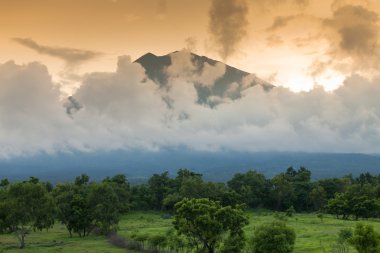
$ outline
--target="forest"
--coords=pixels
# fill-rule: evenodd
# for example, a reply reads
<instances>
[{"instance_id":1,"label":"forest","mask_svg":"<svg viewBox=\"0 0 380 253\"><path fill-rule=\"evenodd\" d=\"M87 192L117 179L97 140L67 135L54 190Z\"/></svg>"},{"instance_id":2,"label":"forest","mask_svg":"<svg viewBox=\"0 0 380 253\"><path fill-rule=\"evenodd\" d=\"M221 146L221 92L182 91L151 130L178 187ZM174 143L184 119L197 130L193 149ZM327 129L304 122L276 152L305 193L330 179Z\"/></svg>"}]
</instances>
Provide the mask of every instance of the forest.
<instances>
[{"instance_id":1,"label":"forest","mask_svg":"<svg viewBox=\"0 0 380 253\"><path fill-rule=\"evenodd\" d=\"M315 246L317 252L348 252L371 253L380 252L380 236L377 230L380 216L380 175L364 173L356 177L349 175L342 177L311 180L311 171L303 167L296 169L291 167L269 179L255 170L244 173L238 173L225 183L206 182L201 174L185 169L179 169L176 175L171 175L167 172L152 175L146 183L133 185L129 183L127 177L121 174L105 178L101 181L91 181L88 175L82 174L72 181L54 184L31 177L25 181L12 182L3 178L0 183L0 252L17 252L17 248L28 249L28 239L44 230L47 235L58 223L64 230L67 238L74 238L82 240L89 238L106 238L110 246L130 252L205 252L209 253L220 252L286 253L307 251L297 250L297 243L300 238L292 224L313 217L313 224L318 223L321 230L329 230L330 223L351 224L336 231L333 243L325 246L322 239ZM137 217L143 218L148 212L156 218L149 218L143 229L132 231L124 231L124 222L132 216L131 225ZM155 225L156 219L161 219L167 229L154 233L142 233ZM270 218L259 224L250 225L265 216ZM11 235L17 238L17 244L8 243ZM64 252L65 246L60 250Z\"/></svg>"}]
</instances>

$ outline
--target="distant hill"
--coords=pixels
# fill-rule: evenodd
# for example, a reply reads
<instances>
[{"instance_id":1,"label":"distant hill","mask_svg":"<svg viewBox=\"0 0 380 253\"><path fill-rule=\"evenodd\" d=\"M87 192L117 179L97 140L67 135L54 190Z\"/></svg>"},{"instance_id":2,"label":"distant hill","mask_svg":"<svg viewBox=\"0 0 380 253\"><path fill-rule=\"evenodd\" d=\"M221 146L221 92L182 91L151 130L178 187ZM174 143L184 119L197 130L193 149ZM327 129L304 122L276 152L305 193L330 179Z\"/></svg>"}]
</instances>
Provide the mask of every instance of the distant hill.
<instances>
[{"instance_id":1,"label":"distant hill","mask_svg":"<svg viewBox=\"0 0 380 253\"><path fill-rule=\"evenodd\" d=\"M207 98L211 96L223 97L227 96L233 99L239 98L241 91L248 87L256 85L262 85L266 90L275 86L253 75L251 76L249 85L243 86L243 78L251 74L207 57L191 53L192 60L198 72L201 72L206 63L214 67L217 63L225 65L225 73L221 78L217 79L215 83L211 88L204 85L196 85L196 87L200 103L207 103ZM165 70L172 64L171 58L171 54L160 56L157 56L151 53L147 53L136 60L135 62L141 64L145 69L148 77L162 86L166 85L168 81L168 75ZM238 84L238 90L234 93L226 95L226 91L230 89L232 85ZM173 54L178 52L173 52Z\"/></svg>"},{"instance_id":2,"label":"distant hill","mask_svg":"<svg viewBox=\"0 0 380 253\"><path fill-rule=\"evenodd\" d=\"M13 180L25 179L31 176L36 176L42 179L57 182L69 180L82 173L87 173L94 179L98 180L117 173L125 173L132 182L140 182L145 180L153 174L168 171L173 176L179 168L188 168L204 174L205 178L212 181L226 181L231 178L233 174L246 171L250 169L254 169L263 173L267 176L271 177L283 171L290 166L298 167L304 166L312 171L312 178L317 179L331 177L339 177L349 174L358 175L364 172L370 172L374 174L380 174L380 155L350 154L290 153L273 152L251 153L223 152L196 152L188 150L163 150L159 152L132 152L120 151L96 153L79 153L48 155L44 155L0 161L0 178L6 177Z\"/></svg>"}]
</instances>

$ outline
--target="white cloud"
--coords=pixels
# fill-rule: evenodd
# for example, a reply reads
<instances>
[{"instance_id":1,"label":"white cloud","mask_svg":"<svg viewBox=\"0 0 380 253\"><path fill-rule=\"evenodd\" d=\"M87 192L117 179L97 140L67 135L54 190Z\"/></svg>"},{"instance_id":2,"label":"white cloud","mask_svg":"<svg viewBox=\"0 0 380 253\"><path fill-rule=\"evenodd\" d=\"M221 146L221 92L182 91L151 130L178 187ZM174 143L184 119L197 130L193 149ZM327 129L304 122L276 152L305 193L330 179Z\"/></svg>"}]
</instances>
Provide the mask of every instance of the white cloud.
<instances>
[{"instance_id":1,"label":"white cloud","mask_svg":"<svg viewBox=\"0 0 380 253\"><path fill-rule=\"evenodd\" d=\"M285 88L275 88L268 92L259 85L245 89L239 99L233 100L227 98L209 97L217 102L215 107L199 104L194 80L200 78L189 75L193 71L188 61L178 60L167 70L171 75L168 81L168 86L163 88L146 78L144 69L138 64L131 62L129 57L119 57L117 72L88 74L84 79L82 85L74 95L75 100L82 108L68 115L64 107L45 67L37 63L20 66L10 62L0 65L0 158L9 157L40 152L49 152L78 150L87 151L107 151L119 149L131 149L156 150L166 147L185 147L198 150L269 151L346 152L380 153L380 145L380 79L368 80L359 76L352 76L345 81L345 85L332 92L325 92L321 87L308 92L294 93ZM190 70L183 76L179 70Z\"/></svg>"}]
</instances>

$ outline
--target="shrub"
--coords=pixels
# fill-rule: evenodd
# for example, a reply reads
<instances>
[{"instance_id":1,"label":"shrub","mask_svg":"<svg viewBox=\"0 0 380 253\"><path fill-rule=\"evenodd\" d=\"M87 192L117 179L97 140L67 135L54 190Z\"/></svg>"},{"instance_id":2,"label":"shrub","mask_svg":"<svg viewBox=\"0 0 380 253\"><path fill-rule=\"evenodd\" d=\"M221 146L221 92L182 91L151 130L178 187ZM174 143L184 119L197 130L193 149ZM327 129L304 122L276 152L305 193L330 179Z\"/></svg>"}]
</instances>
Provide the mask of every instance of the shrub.
<instances>
[{"instance_id":1,"label":"shrub","mask_svg":"<svg viewBox=\"0 0 380 253\"><path fill-rule=\"evenodd\" d=\"M293 252L296 235L293 229L289 227L287 227L285 223L281 222L273 222L273 223L261 225L255 229L253 238L252 239L252 253L272 253L274 252L279 253L289 253Z\"/></svg>"}]
</instances>

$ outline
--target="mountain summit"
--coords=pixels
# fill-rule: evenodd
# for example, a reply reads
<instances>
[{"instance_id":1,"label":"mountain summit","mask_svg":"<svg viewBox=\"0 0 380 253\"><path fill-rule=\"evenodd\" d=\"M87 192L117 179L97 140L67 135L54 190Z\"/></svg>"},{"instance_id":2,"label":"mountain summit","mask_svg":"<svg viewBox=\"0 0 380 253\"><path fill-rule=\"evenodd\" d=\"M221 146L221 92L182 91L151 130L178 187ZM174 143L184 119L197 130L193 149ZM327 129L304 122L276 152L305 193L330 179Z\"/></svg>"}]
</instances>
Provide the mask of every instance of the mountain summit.
<instances>
[{"instance_id":1,"label":"mountain summit","mask_svg":"<svg viewBox=\"0 0 380 253\"><path fill-rule=\"evenodd\" d=\"M272 89L273 85L261 79L254 75L210 58L192 53L190 53L193 65L197 74L201 74L207 68L214 67L218 64L225 69L224 74L217 78L212 85L206 85L200 80L197 81L195 87L197 91L200 104L201 103L210 103L209 97L216 97L223 98L227 97L232 99L236 99L240 97L243 90L256 85L262 85L267 90ZM159 56L152 53L148 53L138 58L135 62L140 64L145 68L148 78L163 86L167 85L169 76L167 70L172 64L172 57L180 52L176 51L167 55Z\"/></svg>"}]
</instances>

